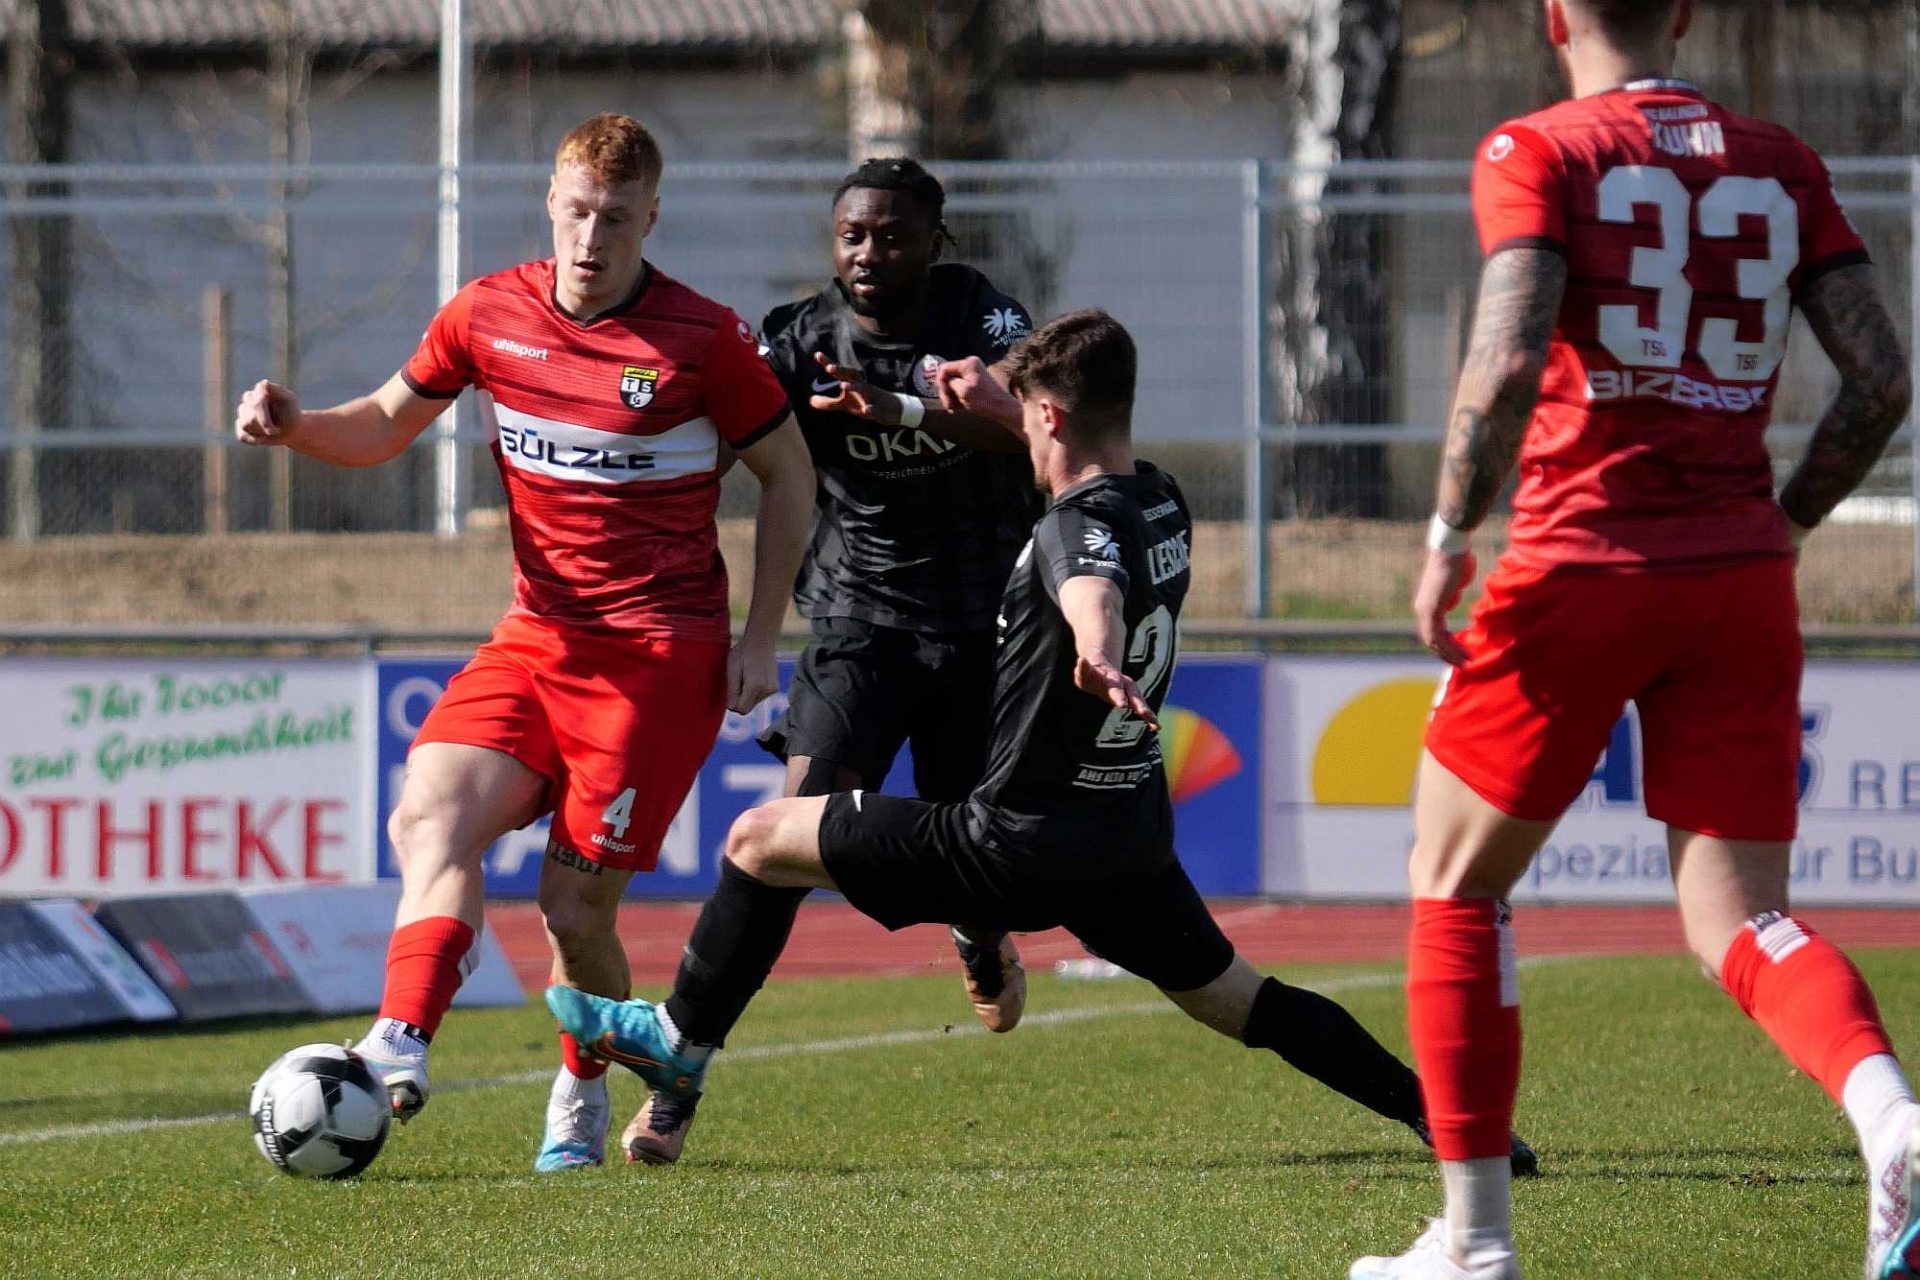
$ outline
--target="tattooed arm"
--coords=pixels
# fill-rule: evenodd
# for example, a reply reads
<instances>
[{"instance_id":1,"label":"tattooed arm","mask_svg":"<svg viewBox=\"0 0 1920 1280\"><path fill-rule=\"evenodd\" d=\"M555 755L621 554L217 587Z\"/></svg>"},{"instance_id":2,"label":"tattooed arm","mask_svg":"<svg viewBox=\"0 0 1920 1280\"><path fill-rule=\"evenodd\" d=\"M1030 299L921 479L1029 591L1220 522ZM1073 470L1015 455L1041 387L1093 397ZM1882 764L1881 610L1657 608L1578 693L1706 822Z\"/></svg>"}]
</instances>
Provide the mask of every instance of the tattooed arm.
<instances>
[{"instance_id":1,"label":"tattooed arm","mask_svg":"<svg viewBox=\"0 0 1920 1280\"><path fill-rule=\"evenodd\" d=\"M1791 521L1805 531L1819 524L1866 476L1907 414L1912 392L1907 358L1876 288L1871 267L1858 264L1829 271L1808 284L1796 300L1842 379L1839 391L1818 424L1804 458L1781 491L1780 502Z\"/></svg>"},{"instance_id":2,"label":"tattooed arm","mask_svg":"<svg viewBox=\"0 0 1920 1280\"><path fill-rule=\"evenodd\" d=\"M1538 395L1547 348L1564 294L1568 266L1563 254L1539 248L1514 248L1495 254L1484 267L1471 339L1457 385L1438 486L1436 510L1445 524L1468 531L1481 524L1512 467Z\"/></svg>"},{"instance_id":3,"label":"tattooed arm","mask_svg":"<svg viewBox=\"0 0 1920 1280\"><path fill-rule=\"evenodd\" d=\"M1452 664L1465 662L1467 655L1447 628L1446 617L1471 581L1477 566L1462 536L1482 523L1513 465L1537 398L1548 346L1565 292L1568 270L1564 255L1544 248L1517 247L1496 252L1484 266L1470 344L1459 377L1437 487L1436 518L1447 545L1458 544L1458 550L1443 550L1433 538L1413 605L1422 642Z\"/></svg>"}]
</instances>

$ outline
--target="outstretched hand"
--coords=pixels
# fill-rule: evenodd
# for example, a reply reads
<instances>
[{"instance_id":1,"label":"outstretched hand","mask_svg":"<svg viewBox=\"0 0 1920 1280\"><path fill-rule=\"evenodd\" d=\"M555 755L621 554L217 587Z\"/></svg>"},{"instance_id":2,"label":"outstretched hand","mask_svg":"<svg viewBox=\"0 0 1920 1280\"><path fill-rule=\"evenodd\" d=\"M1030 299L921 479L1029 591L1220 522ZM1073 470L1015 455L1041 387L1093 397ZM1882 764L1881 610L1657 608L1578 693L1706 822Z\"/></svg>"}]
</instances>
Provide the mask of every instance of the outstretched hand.
<instances>
[{"instance_id":1,"label":"outstretched hand","mask_svg":"<svg viewBox=\"0 0 1920 1280\"><path fill-rule=\"evenodd\" d=\"M1153 708L1143 697L1135 681L1101 655L1091 659L1085 656L1077 657L1074 670L1074 679L1077 687L1117 708L1129 711L1156 732L1161 728Z\"/></svg>"},{"instance_id":2,"label":"outstretched hand","mask_svg":"<svg viewBox=\"0 0 1920 1280\"><path fill-rule=\"evenodd\" d=\"M816 353L814 357L816 363L826 376L838 382L838 389L831 393L822 393L817 379L809 403L814 410L826 412L845 412L888 426L898 425L900 421L898 399L893 393L878 390L865 380L860 370L835 363L825 353Z\"/></svg>"}]
</instances>

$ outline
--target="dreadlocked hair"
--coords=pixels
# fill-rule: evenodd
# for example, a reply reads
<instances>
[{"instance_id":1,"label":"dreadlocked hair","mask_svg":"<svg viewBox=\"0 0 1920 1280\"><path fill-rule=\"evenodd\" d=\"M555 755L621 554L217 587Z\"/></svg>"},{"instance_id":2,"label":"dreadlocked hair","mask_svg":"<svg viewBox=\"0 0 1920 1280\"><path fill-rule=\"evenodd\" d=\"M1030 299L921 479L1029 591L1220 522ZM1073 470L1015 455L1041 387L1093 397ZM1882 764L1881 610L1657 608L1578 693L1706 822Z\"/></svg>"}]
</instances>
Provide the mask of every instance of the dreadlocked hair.
<instances>
[{"instance_id":1,"label":"dreadlocked hair","mask_svg":"<svg viewBox=\"0 0 1920 1280\"><path fill-rule=\"evenodd\" d=\"M909 195L934 224L937 236L957 248L958 243L944 220L945 191L941 183L917 161L907 157L876 157L866 159L842 180L832 196L834 206L850 190L861 189L903 192Z\"/></svg>"}]
</instances>

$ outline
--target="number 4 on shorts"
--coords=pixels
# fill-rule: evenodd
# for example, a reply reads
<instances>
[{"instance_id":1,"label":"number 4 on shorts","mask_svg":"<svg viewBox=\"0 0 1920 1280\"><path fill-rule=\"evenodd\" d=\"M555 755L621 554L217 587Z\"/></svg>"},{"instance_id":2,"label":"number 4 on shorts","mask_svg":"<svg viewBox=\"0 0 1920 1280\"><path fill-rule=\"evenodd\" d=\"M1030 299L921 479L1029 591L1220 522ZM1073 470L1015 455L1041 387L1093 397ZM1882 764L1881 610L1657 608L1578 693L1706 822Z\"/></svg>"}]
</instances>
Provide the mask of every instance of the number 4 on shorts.
<instances>
[{"instance_id":1,"label":"number 4 on shorts","mask_svg":"<svg viewBox=\"0 0 1920 1280\"><path fill-rule=\"evenodd\" d=\"M636 789L628 786L618 794L601 815L601 820L612 828L612 834L616 839L623 838L631 820L632 810L636 795Z\"/></svg>"}]
</instances>

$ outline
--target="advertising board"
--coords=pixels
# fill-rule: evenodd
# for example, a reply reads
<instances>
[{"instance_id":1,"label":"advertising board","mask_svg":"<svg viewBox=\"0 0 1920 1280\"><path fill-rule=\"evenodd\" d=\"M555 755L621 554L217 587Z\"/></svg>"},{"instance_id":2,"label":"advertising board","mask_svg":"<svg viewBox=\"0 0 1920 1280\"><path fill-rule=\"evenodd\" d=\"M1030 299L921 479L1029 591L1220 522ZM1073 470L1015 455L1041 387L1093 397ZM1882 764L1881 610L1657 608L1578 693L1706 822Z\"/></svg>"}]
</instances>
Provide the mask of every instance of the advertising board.
<instances>
[{"instance_id":1,"label":"advertising board","mask_svg":"<svg viewBox=\"0 0 1920 1280\"><path fill-rule=\"evenodd\" d=\"M1175 805L1178 846L1191 875L1203 893L1252 894L1260 890L1261 659L1199 656L1180 660L1163 717L1163 743ZM714 888L727 829L742 811L781 794L785 769L754 740L784 709L794 663L781 661L781 691L745 716L728 713L710 756L668 834L655 873L635 877L628 895L650 897L703 897ZM379 851L379 875L392 878L397 872L384 825L401 792L407 748L423 719L461 664L460 658L380 661L376 692L377 800L371 837ZM485 855L488 893L495 897L533 897L546 847L547 818L498 841ZM910 752L904 749L882 789L895 794L913 795Z\"/></svg>"},{"instance_id":2,"label":"advertising board","mask_svg":"<svg viewBox=\"0 0 1920 1280\"><path fill-rule=\"evenodd\" d=\"M148 972L177 1010L184 1023L247 1015L308 1012L310 1005L291 968L234 893L216 891L164 896L118 899L102 904L95 917Z\"/></svg>"},{"instance_id":3,"label":"advertising board","mask_svg":"<svg viewBox=\"0 0 1920 1280\"><path fill-rule=\"evenodd\" d=\"M376 1009L384 987L386 956L400 894L398 884L388 881L376 883L245 891L240 898L262 932L287 963L315 1013L336 1014ZM493 932L482 929L469 956L474 965L453 998L454 1007L515 1006L527 1000Z\"/></svg>"},{"instance_id":4,"label":"advertising board","mask_svg":"<svg viewBox=\"0 0 1920 1280\"><path fill-rule=\"evenodd\" d=\"M0 667L0 705L7 706L7 731L0 745L0 894L96 897L254 884L365 880L373 873L366 843L368 664L354 660L189 660L17 658Z\"/></svg>"},{"instance_id":5,"label":"advertising board","mask_svg":"<svg viewBox=\"0 0 1920 1280\"><path fill-rule=\"evenodd\" d=\"M105 985L128 1018L137 1021L171 1021L177 1016L176 1010L145 971L76 899L35 900L27 905L47 926L62 937L77 958Z\"/></svg>"},{"instance_id":6,"label":"advertising board","mask_svg":"<svg viewBox=\"0 0 1920 1280\"><path fill-rule=\"evenodd\" d=\"M116 1022L128 1016L110 987L78 954L66 938L26 904L0 901L0 1034L43 1032Z\"/></svg>"},{"instance_id":7,"label":"advertising board","mask_svg":"<svg viewBox=\"0 0 1920 1280\"><path fill-rule=\"evenodd\" d=\"M1405 861L1413 837L1409 802L1424 726L1442 673L1436 662L1416 658L1273 658L1268 669L1266 887L1270 893L1313 898L1400 898L1406 894ZM1799 837L1791 847L1791 892L1796 903L1911 906L1920 902L1920 727L1920 668L1910 663L1809 663L1803 683ZM1672 892L1665 827L1644 814L1639 723L1630 709L1617 725L1589 785L1563 818L1515 890L1515 901L1566 902L1666 901Z\"/></svg>"}]
</instances>

